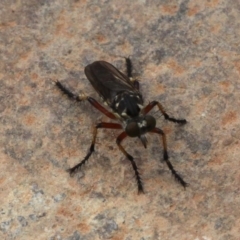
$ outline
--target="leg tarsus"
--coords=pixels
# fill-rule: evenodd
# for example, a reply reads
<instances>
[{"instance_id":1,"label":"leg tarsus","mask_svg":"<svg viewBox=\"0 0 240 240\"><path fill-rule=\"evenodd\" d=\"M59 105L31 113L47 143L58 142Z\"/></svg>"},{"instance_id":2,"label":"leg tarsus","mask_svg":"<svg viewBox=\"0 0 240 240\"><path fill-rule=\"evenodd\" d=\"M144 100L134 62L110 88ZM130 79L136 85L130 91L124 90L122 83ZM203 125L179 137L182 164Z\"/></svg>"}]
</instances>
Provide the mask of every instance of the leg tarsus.
<instances>
[{"instance_id":1,"label":"leg tarsus","mask_svg":"<svg viewBox=\"0 0 240 240\"><path fill-rule=\"evenodd\" d=\"M128 154L128 156L127 157L130 162L131 162L133 169L134 170L137 183L138 187L138 192L139 194L144 193L142 180L141 179L137 166L132 156Z\"/></svg>"},{"instance_id":2,"label":"leg tarsus","mask_svg":"<svg viewBox=\"0 0 240 240\"><path fill-rule=\"evenodd\" d=\"M163 114L165 119L172 122L180 124L182 124L182 125L187 123L188 122L184 119L178 119L170 117L169 116L166 112L163 113L162 111L162 115Z\"/></svg>"},{"instance_id":3,"label":"leg tarsus","mask_svg":"<svg viewBox=\"0 0 240 240\"><path fill-rule=\"evenodd\" d=\"M75 100L79 102L81 102L87 98L83 96L81 96L75 95L75 94L71 92L71 91L61 84L61 82L57 81L55 83L58 88L66 95L71 99Z\"/></svg>"},{"instance_id":4,"label":"leg tarsus","mask_svg":"<svg viewBox=\"0 0 240 240\"><path fill-rule=\"evenodd\" d=\"M170 161L169 160L167 149L167 146L166 137L164 133L161 129L157 128L155 128L152 132L156 133L162 136L163 150L164 151L163 154L163 158L166 163L168 167L172 173L174 177L177 181L178 182L185 188L186 188L188 184L187 184L177 172L174 168Z\"/></svg>"},{"instance_id":5,"label":"leg tarsus","mask_svg":"<svg viewBox=\"0 0 240 240\"><path fill-rule=\"evenodd\" d=\"M70 176L73 177L81 168L88 160L94 151L94 145L96 144L92 143L88 153L82 161L73 167L68 169L67 172L69 172Z\"/></svg>"},{"instance_id":6,"label":"leg tarsus","mask_svg":"<svg viewBox=\"0 0 240 240\"><path fill-rule=\"evenodd\" d=\"M185 189L188 185L177 172L174 168L172 164L171 163L168 158L168 154L167 151L164 150L164 160L166 163L168 167L172 173L176 181L180 183Z\"/></svg>"},{"instance_id":7,"label":"leg tarsus","mask_svg":"<svg viewBox=\"0 0 240 240\"><path fill-rule=\"evenodd\" d=\"M153 101L151 102L140 111L144 114L147 114L149 112L157 105L159 110L163 115L166 120L176 123L181 124L185 124L188 122L184 119L178 119L171 117L169 117L169 116L165 111L163 107L160 102L156 101Z\"/></svg>"},{"instance_id":8,"label":"leg tarsus","mask_svg":"<svg viewBox=\"0 0 240 240\"><path fill-rule=\"evenodd\" d=\"M124 154L131 163L132 165L132 167L135 173L135 176L138 187L138 193L141 194L139 193L144 193L143 183L142 182L139 171L138 170L138 169L133 157L131 155L127 153L125 149L122 147L121 142L126 136L127 138L127 136L126 132L122 132L117 138L116 142L119 148Z\"/></svg>"},{"instance_id":9,"label":"leg tarsus","mask_svg":"<svg viewBox=\"0 0 240 240\"><path fill-rule=\"evenodd\" d=\"M91 145L89 149L89 151L82 161L73 167L66 171L70 173L70 176L73 176L88 160L92 154L95 150L95 143L97 134L97 130L100 128L117 129L121 129L122 127L121 125L117 123L112 123L102 122L98 124L97 124L94 129L93 137Z\"/></svg>"}]
</instances>

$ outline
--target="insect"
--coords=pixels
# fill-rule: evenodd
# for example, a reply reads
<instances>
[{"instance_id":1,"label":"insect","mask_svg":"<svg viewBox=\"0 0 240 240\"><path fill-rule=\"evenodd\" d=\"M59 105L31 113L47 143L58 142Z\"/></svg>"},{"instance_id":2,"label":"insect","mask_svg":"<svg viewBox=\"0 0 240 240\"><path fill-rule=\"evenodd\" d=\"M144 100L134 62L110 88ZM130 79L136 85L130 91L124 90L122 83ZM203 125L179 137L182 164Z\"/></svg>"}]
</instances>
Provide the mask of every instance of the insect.
<instances>
[{"instance_id":1,"label":"insect","mask_svg":"<svg viewBox=\"0 0 240 240\"><path fill-rule=\"evenodd\" d=\"M81 162L68 170L72 177L88 160L94 151L97 134L99 128L114 129L121 129L123 130L117 138L116 143L121 151L130 162L135 173L136 180L139 194L144 192L143 185L138 168L132 156L124 148L121 143L127 137L135 137L139 138L145 148L147 147L147 140L145 134L149 132L160 135L163 143L163 158L176 180L185 188L187 184L177 172L174 168L169 159L167 149L166 135L161 129L156 127L156 120L153 116L148 114L156 105L166 120L180 124L188 123L185 119L178 119L170 117L165 111L160 102L156 101L152 101L144 107L142 94L139 90L139 80L132 78L132 63L130 59L126 58L127 75L124 74L108 62L102 61L96 61L86 66L84 71L87 78L95 90L104 102L112 111L108 110L92 97L84 95L76 95L69 90L58 81L56 82L56 86L71 99L80 102L87 100L90 104L112 120L118 121L118 123L106 122L100 122L95 126L91 145L87 154Z\"/></svg>"}]
</instances>

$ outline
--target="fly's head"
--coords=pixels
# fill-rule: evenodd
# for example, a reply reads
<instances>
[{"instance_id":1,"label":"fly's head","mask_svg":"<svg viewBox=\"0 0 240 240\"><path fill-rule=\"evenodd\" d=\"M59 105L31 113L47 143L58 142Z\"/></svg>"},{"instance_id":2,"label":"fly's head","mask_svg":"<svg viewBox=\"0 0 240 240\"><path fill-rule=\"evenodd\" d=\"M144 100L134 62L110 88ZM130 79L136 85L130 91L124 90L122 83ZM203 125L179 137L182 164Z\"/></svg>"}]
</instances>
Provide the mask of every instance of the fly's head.
<instances>
[{"instance_id":1,"label":"fly's head","mask_svg":"<svg viewBox=\"0 0 240 240\"><path fill-rule=\"evenodd\" d=\"M156 120L153 116L149 115L143 115L132 119L128 119L126 122L125 133L130 137L139 137L143 144L146 149L147 142L146 138L144 135L148 132L152 131L155 128L156 124Z\"/></svg>"}]
</instances>

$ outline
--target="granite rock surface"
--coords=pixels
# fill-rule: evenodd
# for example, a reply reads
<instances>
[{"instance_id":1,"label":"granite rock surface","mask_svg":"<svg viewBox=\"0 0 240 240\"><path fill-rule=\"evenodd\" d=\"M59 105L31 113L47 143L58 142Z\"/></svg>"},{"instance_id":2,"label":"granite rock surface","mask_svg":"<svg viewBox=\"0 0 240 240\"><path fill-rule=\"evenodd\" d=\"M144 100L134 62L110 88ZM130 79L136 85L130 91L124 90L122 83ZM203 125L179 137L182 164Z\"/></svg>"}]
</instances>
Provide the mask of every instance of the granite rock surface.
<instances>
[{"instance_id":1,"label":"granite rock surface","mask_svg":"<svg viewBox=\"0 0 240 240\"><path fill-rule=\"evenodd\" d=\"M130 240L236 240L240 238L240 105L240 2L235 0L179 0L173 1L143 0L131 1L103 0L99 1L75 0L22 0L18 1L0 1L0 190L0 239L16 240L93 240L97 239ZM153 134L148 134L148 146L145 150L138 139L126 139L122 145L134 156L144 183L145 194L138 195L134 173L129 162L114 143L120 131L99 130L95 152L78 174L71 178L66 171L84 158L91 144L93 126L100 121L111 121L87 103L72 102L55 87L54 81L59 80L76 94L84 93L99 99L84 74L84 67L93 61L106 60L125 72L124 56L132 59L134 76L138 77L146 104L152 100L160 101L170 116L186 118L188 123L182 127L166 121L157 109L153 110L158 126L166 133L170 160L178 172L189 184L186 191L175 181L163 160L161 140Z\"/></svg>"}]
</instances>

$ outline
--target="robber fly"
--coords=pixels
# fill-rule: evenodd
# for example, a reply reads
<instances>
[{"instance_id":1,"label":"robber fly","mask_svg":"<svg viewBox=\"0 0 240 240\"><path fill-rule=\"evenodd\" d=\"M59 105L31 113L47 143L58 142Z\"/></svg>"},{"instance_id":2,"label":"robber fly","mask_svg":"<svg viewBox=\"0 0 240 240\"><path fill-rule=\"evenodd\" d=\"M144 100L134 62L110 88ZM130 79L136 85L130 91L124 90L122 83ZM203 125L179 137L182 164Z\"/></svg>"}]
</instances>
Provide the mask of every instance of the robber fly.
<instances>
[{"instance_id":1,"label":"robber fly","mask_svg":"<svg viewBox=\"0 0 240 240\"><path fill-rule=\"evenodd\" d=\"M164 133L161 129L156 127L156 120L153 116L148 114L156 105L166 120L180 124L184 124L188 121L184 119L177 119L170 117L165 111L162 105L157 101L153 101L144 107L143 97L139 89L139 81L132 78L132 64L130 59L126 57L127 76L109 63L104 61L96 61L86 66L84 71L87 78L90 82L103 101L111 110L111 112L101 105L92 97L84 95L75 95L58 81L56 82L56 86L71 99L80 102L87 100L90 104L112 120L118 121L118 123L102 122L95 126L91 146L85 158L78 164L68 170L71 176L75 174L86 162L94 152L97 133L99 128L116 129L123 129L122 133L117 137L116 142L119 148L130 162L135 173L135 175L139 193L143 192L143 184L136 164L133 157L125 150L121 143L126 137L135 137L139 138L145 148L147 147L147 141L145 134L149 132L158 134L161 136L163 145L163 158L176 180L185 188L187 184L175 170L169 160L167 149L166 137Z\"/></svg>"}]
</instances>

